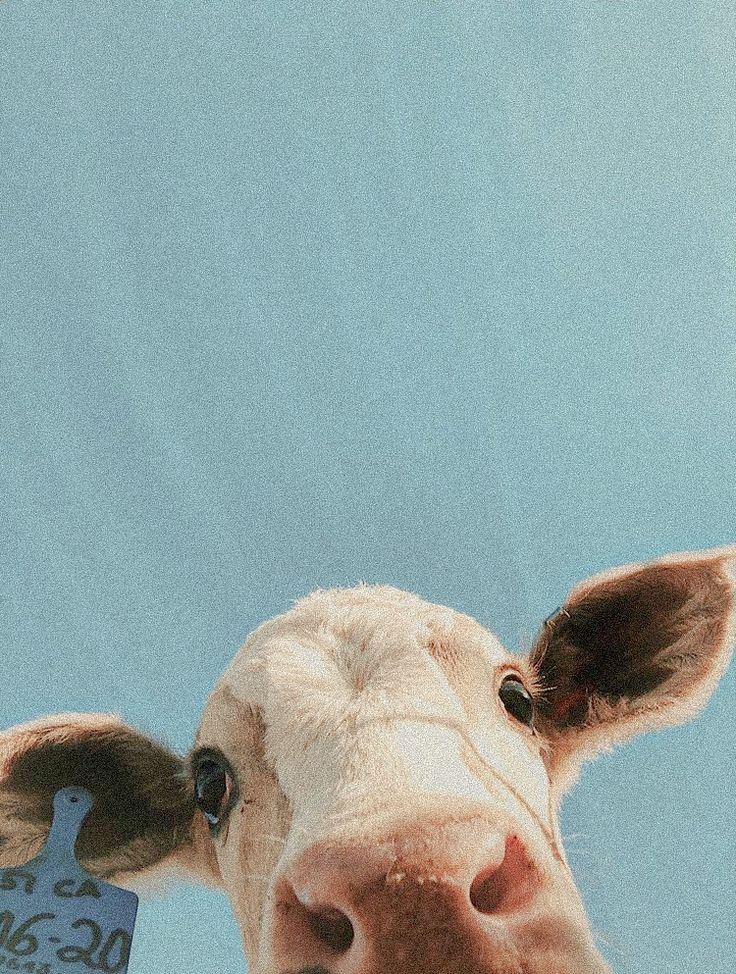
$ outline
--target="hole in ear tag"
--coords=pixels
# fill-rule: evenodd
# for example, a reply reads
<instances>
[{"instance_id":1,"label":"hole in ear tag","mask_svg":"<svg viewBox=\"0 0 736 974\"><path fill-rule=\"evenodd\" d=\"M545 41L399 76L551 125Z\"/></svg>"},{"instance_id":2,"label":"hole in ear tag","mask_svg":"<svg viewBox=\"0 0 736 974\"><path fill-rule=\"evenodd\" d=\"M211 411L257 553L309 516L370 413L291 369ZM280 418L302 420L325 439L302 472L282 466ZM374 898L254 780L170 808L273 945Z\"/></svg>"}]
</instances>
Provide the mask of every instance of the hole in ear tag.
<instances>
[{"instance_id":1,"label":"hole in ear tag","mask_svg":"<svg viewBox=\"0 0 736 974\"><path fill-rule=\"evenodd\" d=\"M91 971L126 974L138 902L137 895L92 877L76 860L74 850L79 831L93 804L92 794L84 788L73 786L59 790L54 796L52 825L46 844L40 854L24 865L0 869L0 974L13 970L37 974L87 974Z\"/></svg>"}]
</instances>

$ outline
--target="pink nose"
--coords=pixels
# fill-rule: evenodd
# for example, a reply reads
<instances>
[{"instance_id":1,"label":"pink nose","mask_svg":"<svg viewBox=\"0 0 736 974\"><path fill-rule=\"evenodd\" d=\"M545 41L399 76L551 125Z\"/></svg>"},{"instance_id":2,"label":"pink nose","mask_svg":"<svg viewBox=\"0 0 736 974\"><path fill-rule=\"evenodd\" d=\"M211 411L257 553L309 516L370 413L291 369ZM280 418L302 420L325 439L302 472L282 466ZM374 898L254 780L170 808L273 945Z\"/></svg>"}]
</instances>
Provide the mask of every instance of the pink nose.
<instances>
[{"instance_id":1,"label":"pink nose","mask_svg":"<svg viewBox=\"0 0 736 974\"><path fill-rule=\"evenodd\" d=\"M440 827L413 827L411 832L394 835L372 845L348 846L322 842L306 850L277 883L273 944L279 968L297 974L365 974L385 971L394 974L479 974L493 969L487 961L489 938L498 937L504 921L529 905L539 891L541 880L520 839L512 833L491 830L486 823L475 821Z\"/></svg>"}]
</instances>

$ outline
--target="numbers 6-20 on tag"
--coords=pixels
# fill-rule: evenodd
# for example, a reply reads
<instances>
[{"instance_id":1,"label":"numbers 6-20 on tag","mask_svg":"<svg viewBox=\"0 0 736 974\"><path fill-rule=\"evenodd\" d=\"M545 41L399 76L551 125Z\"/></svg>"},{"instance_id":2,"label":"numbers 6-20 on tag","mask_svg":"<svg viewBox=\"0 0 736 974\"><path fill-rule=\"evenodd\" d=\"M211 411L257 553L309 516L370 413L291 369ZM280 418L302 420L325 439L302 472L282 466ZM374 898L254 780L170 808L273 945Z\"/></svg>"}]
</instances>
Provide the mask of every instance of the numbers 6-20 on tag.
<instances>
[{"instance_id":1,"label":"numbers 6-20 on tag","mask_svg":"<svg viewBox=\"0 0 736 974\"><path fill-rule=\"evenodd\" d=\"M138 900L135 894L94 878L81 867L74 856L74 847L79 830L92 805L92 795L84 789L73 786L59 790L54 797L54 818L47 842L40 854L24 865L0 869L0 974L8 970L24 971L30 974L79 974L98 970L106 974L123 974L127 972Z\"/></svg>"}]
</instances>

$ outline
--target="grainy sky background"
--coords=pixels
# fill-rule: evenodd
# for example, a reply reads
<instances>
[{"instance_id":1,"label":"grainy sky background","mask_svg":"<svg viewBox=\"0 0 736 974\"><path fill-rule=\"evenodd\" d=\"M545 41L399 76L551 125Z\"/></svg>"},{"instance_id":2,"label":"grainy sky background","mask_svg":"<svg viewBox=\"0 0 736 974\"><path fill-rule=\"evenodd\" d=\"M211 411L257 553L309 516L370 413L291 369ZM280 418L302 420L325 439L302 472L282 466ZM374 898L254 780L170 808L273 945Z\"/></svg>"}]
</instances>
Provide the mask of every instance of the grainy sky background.
<instances>
[{"instance_id":1,"label":"grainy sky background","mask_svg":"<svg viewBox=\"0 0 736 974\"><path fill-rule=\"evenodd\" d=\"M6 0L0 4L0 424L1 428L0 631L5 649L4 725L63 710L112 710L183 750L189 747L206 694L250 628L313 588L366 580L391 583L471 613L514 648L523 648L574 581L606 566L736 540L734 256L734 42L736 8L729 2L355 2L143 2ZM640 739L589 767L563 811L572 863L604 950L619 974L731 974L734 954L734 674L729 673L704 717L687 727ZM216 973L242 969L240 941L224 897L186 887L141 906L130 974Z\"/></svg>"}]
</instances>

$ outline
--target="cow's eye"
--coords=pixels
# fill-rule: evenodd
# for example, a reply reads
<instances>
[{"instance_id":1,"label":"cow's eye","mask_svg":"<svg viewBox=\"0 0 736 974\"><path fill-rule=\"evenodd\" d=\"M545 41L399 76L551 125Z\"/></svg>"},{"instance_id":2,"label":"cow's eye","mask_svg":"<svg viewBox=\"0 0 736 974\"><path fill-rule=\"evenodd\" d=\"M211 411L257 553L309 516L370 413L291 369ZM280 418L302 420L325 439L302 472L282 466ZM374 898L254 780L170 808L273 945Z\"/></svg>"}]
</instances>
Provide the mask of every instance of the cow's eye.
<instances>
[{"instance_id":1,"label":"cow's eye","mask_svg":"<svg viewBox=\"0 0 736 974\"><path fill-rule=\"evenodd\" d=\"M195 787L197 804L205 816L211 828L215 828L219 825L231 806L235 787L233 778L228 767L214 757L208 756L201 759L197 765L195 775Z\"/></svg>"},{"instance_id":2,"label":"cow's eye","mask_svg":"<svg viewBox=\"0 0 736 974\"><path fill-rule=\"evenodd\" d=\"M521 723L530 728L534 726L534 700L521 681L517 677L511 676L504 679L499 690L499 697L504 707L508 713Z\"/></svg>"}]
</instances>

